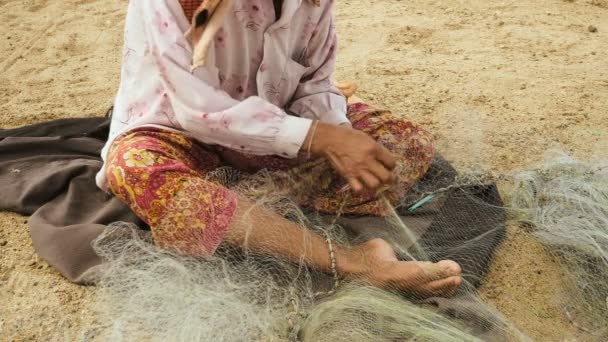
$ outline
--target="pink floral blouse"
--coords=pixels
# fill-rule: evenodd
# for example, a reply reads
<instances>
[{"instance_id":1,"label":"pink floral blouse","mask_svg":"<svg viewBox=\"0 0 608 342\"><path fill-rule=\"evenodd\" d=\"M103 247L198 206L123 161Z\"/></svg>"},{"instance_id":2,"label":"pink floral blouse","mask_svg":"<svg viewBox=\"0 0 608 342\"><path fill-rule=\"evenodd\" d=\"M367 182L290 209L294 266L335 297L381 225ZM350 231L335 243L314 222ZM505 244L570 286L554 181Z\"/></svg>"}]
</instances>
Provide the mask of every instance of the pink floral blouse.
<instances>
[{"instance_id":1,"label":"pink floral blouse","mask_svg":"<svg viewBox=\"0 0 608 342\"><path fill-rule=\"evenodd\" d=\"M120 86L116 97L109 139L102 152L103 159L114 138L131 129L147 126L158 127L182 132L204 143L219 145L254 155L276 155L292 158L296 157L304 141L313 119L336 124L347 123L345 99L333 85L331 78L336 57L337 41L332 13L333 0L324 0L319 8L303 0L284 0L281 18L277 21L272 0L235 0L233 7L209 52L209 66L191 71L192 49L185 35L191 26L177 0L130 0L126 21ZM97 175L98 186L105 188L104 171Z\"/></svg>"}]
</instances>

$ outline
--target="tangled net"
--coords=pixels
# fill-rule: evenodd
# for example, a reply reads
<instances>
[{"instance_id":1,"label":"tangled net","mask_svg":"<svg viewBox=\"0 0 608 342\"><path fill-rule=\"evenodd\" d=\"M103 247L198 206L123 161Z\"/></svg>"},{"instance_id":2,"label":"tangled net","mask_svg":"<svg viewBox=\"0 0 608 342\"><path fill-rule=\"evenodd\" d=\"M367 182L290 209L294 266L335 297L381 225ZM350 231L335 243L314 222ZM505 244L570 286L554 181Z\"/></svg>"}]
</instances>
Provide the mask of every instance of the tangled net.
<instances>
[{"instance_id":1,"label":"tangled net","mask_svg":"<svg viewBox=\"0 0 608 342\"><path fill-rule=\"evenodd\" d=\"M464 283L455 299L418 300L395 291L374 288L358 282L344 282L332 293L332 277L272 257L224 248L211 258L201 259L180 256L158 249L152 244L149 233L128 224L116 223L94 243L96 250L106 260L94 307L98 318L97 336L118 341L299 341L391 341L402 340L435 341L528 340L526 336L497 311L478 297L476 290L484 273L475 270L487 268L493 250L502 238L501 232L507 219L518 222L561 260L571 280L572 295L565 307L567 314L577 317L577 325L600 340L605 337L608 316L608 164L588 164L561 157L536 170L500 177L505 185L509 205L485 200L494 191L484 186L486 178L479 174L458 177L431 170L427 184L421 183L394 211L394 215L384 220L385 236L406 259L435 261L447 256L457 258L464 270ZM286 197L259 192L255 197L259 204L308 229L322 229L337 242L348 245L356 242L340 224L330 224L318 217L308 216ZM422 202L420 210L410 214L422 219L442 205L443 214L421 235L401 220L403 212ZM234 182L240 177L228 170L220 170L215 176L227 183L239 184L237 189L245 193L252 182ZM471 232L469 227L484 227L483 231Z\"/></svg>"},{"instance_id":2,"label":"tangled net","mask_svg":"<svg viewBox=\"0 0 608 342\"><path fill-rule=\"evenodd\" d=\"M515 176L511 202L520 222L530 224L529 228L537 239L560 260L569 279L570 295L564 309L567 315L578 318L577 324L580 328L600 338L606 338L608 317L608 162L584 163L578 162L564 154L549 161L543 169L536 171L521 172Z\"/></svg>"}]
</instances>

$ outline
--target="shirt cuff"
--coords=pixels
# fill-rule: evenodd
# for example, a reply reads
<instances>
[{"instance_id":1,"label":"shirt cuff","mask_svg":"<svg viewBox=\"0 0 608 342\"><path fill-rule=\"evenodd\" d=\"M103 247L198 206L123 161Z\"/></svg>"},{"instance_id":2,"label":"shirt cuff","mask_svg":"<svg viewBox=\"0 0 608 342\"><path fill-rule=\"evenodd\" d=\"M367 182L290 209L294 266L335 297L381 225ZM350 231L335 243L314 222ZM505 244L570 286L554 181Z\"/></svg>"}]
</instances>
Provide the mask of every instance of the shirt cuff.
<instances>
[{"instance_id":1,"label":"shirt cuff","mask_svg":"<svg viewBox=\"0 0 608 342\"><path fill-rule=\"evenodd\" d=\"M325 112L322 118L321 117L322 121L330 124L339 125L345 123L350 123L350 122L347 117L347 113L343 110L331 110L327 112Z\"/></svg>"},{"instance_id":2,"label":"shirt cuff","mask_svg":"<svg viewBox=\"0 0 608 342\"><path fill-rule=\"evenodd\" d=\"M274 143L273 147L275 154L287 158L296 158L301 149L310 129L312 122L312 120L295 116L287 115L279 127L279 130Z\"/></svg>"}]
</instances>

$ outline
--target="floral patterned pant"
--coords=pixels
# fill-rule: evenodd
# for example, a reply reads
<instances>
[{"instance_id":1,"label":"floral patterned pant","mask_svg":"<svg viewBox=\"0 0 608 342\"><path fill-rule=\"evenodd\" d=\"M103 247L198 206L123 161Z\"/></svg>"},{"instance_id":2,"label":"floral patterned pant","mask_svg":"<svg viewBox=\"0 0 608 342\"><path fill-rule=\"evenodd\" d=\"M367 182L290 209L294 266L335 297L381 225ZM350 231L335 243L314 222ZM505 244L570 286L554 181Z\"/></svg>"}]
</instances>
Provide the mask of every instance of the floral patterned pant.
<instances>
[{"instance_id":1,"label":"floral patterned pant","mask_svg":"<svg viewBox=\"0 0 608 342\"><path fill-rule=\"evenodd\" d=\"M347 184L332 171L329 165L323 160L307 161L304 157L291 160L273 156L252 156L214 146L205 145L178 133L151 128L131 130L117 138L113 143L108 154L106 172L110 190L150 226L154 240L160 247L191 255L211 255L221 242L235 214L237 203L236 193L208 177L209 173L223 166L229 166L250 173L265 169L270 171L273 186L268 191L294 199L300 206L325 213L336 213L370 215L385 215L386 205L371 193L352 196L347 192L339 191ZM365 132L398 156L395 185L384 194L391 201L396 203L424 174L430 165L434 153L432 136L407 119L397 117L388 111L378 110L366 104L358 103L349 105L348 116L355 129Z\"/></svg>"}]
</instances>

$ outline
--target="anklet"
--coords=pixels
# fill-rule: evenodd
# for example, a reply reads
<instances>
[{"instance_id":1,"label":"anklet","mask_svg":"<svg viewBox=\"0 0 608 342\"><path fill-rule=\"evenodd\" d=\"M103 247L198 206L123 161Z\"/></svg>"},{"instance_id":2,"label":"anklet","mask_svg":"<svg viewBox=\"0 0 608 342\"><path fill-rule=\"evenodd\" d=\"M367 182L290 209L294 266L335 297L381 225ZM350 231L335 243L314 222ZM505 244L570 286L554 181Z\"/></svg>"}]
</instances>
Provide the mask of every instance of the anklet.
<instances>
[{"instance_id":1,"label":"anklet","mask_svg":"<svg viewBox=\"0 0 608 342\"><path fill-rule=\"evenodd\" d=\"M328 233L326 233L326 243L327 241L330 256L331 266L331 271L333 276L334 282L334 286L332 290L330 292L332 293L338 288L340 279L339 278L337 270L336 260L334 247L331 239Z\"/></svg>"},{"instance_id":2,"label":"anklet","mask_svg":"<svg viewBox=\"0 0 608 342\"><path fill-rule=\"evenodd\" d=\"M328 246L330 259L331 271L333 277L334 283L332 289L326 292L318 292L314 294L316 298L317 297L325 295L333 295L336 291L340 284L340 280L337 269L337 263L336 259L334 246L330 235L328 230L320 229L316 228L321 231L322 231L325 236L325 240ZM337 222L342 215L345 206L347 202L350 198L350 194L347 193L345 197L340 206L336 216L333 220L328 229L330 229L336 226Z\"/></svg>"},{"instance_id":3,"label":"anklet","mask_svg":"<svg viewBox=\"0 0 608 342\"><path fill-rule=\"evenodd\" d=\"M328 233L324 232L325 236L325 240L328 245L330 259L331 267L330 265L332 275L333 277L334 283L331 290L325 291L321 291L314 293L315 298L316 297L329 296L334 294L339 286L340 281L337 270L335 252L333 244L331 239Z\"/></svg>"}]
</instances>

